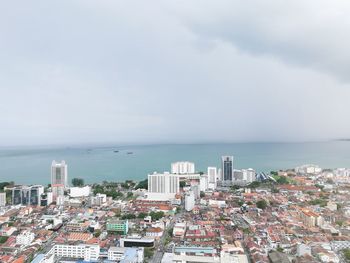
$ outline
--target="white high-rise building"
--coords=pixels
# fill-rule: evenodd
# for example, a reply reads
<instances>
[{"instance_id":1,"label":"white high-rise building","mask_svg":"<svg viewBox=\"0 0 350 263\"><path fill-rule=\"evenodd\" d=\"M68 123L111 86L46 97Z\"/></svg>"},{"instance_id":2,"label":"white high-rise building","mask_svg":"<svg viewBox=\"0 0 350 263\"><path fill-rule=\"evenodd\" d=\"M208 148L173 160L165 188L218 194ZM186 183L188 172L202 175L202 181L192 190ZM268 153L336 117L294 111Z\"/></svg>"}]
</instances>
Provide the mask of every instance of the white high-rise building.
<instances>
[{"instance_id":1,"label":"white high-rise building","mask_svg":"<svg viewBox=\"0 0 350 263\"><path fill-rule=\"evenodd\" d=\"M180 162L176 162L171 164L171 173L174 174L194 174L195 172L195 164L191 162L186 161L182 161Z\"/></svg>"},{"instance_id":2,"label":"white high-rise building","mask_svg":"<svg viewBox=\"0 0 350 263\"><path fill-rule=\"evenodd\" d=\"M180 190L179 176L175 174L171 174L167 172L166 172L162 174L157 173L151 174L148 175L148 198L151 199L170 199L175 197L175 196Z\"/></svg>"},{"instance_id":3,"label":"white high-rise building","mask_svg":"<svg viewBox=\"0 0 350 263\"><path fill-rule=\"evenodd\" d=\"M188 211L192 211L195 205L195 196L193 192L191 191L189 191L185 196L185 210Z\"/></svg>"},{"instance_id":4,"label":"white high-rise building","mask_svg":"<svg viewBox=\"0 0 350 263\"><path fill-rule=\"evenodd\" d=\"M64 161L60 161L62 162L58 163L54 160L52 163L51 168L51 184L53 196L53 201L57 201L57 197L61 197L64 196L64 191L68 186L68 182L67 165Z\"/></svg>"},{"instance_id":5,"label":"white high-rise building","mask_svg":"<svg viewBox=\"0 0 350 263\"><path fill-rule=\"evenodd\" d=\"M256 180L256 173L254 169L250 168L248 169L242 169L243 176L243 180L247 182L248 184L251 183Z\"/></svg>"},{"instance_id":6,"label":"white high-rise building","mask_svg":"<svg viewBox=\"0 0 350 263\"><path fill-rule=\"evenodd\" d=\"M7 205L6 204L6 193L4 192L5 193L0 193L0 207Z\"/></svg>"},{"instance_id":7,"label":"white high-rise building","mask_svg":"<svg viewBox=\"0 0 350 263\"><path fill-rule=\"evenodd\" d=\"M200 191L205 191L209 188L208 184L209 186L208 181L208 175L207 175L204 174L200 176L199 187L200 185Z\"/></svg>"},{"instance_id":8,"label":"white high-rise building","mask_svg":"<svg viewBox=\"0 0 350 263\"><path fill-rule=\"evenodd\" d=\"M218 170L217 177L217 181L223 181L222 173L222 169L220 167Z\"/></svg>"},{"instance_id":9,"label":"white high-rise building","mask_svg":"<svg viewBox=\"0 0 350 263\"><path fill-rule=\"evenodd\" d=\"M209 189L216 189L217 183L217 168L215 167L208 167L207 174L208 172L208 185Z\"/></svg>"}]
</instances>

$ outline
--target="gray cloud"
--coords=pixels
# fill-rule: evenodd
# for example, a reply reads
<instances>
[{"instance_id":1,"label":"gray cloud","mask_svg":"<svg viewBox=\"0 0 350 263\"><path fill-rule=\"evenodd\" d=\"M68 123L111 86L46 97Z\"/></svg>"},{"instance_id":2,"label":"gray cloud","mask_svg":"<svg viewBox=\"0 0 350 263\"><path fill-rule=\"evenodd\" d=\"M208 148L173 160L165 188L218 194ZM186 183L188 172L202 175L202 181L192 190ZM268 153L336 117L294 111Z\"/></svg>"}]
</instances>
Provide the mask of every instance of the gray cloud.
<instances>
[{"instance_id":1,"label":"gray cloud","mask_svg":"<svg viewBox=\"0 0 350 263\"><path fill-rule=\"evenodd\" d=\"M288 1L280 4L275 1L156 1L151 4L132 1L68 1L34 1L19 4L14 1L3 2L0 11L0 96L1 145L16 144L74 143L89 142L170 142L312 140L347 137L350 131L350 124L346 122L348 111L349 85L347 71L350 59L347 50L350 39L348 34L350 22L346 14L350 4L339 1Z\"/></svg>"}]
</instances>

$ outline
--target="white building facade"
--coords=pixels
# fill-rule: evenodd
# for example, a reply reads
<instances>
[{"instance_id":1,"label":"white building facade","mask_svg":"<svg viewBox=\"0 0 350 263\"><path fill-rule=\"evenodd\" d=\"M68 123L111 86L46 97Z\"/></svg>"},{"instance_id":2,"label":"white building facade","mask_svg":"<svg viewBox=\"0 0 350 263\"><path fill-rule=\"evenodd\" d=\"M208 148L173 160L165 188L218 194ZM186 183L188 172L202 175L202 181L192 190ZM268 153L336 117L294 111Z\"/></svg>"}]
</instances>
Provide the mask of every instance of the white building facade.
<instances>
[{"instance_id":1,"label":"white building facade","mask_svg":"<svg viewBox=\"0 0 350 263\"><path fill-rule=\"evenodd\" d=\"M217 168L215 167L208 167L207 171L208 177L208 188L213 190L216 189L218 176L217 172Z\"/></svg>"},{"instance_id":2,"label":"white building facade","mask_svg":"<svg viewBox=\"0 0 350 263\"><path fill-rule=\"evenodd\" d=\"M179 176L175 174L171 174L166 172L162 174L157 173L151 174L148 175L148 194L147 192L148 199L165 199L165 200L174 198L177 193L179 193L180 189Z\"/></svg>"},{"instance_id":3,"label":"white building facade","mask_svg":"<svg viewBox=\"0 0 350 263\"><path fill-rule=\"evenodd\" d=\"M195 196L193 192L192 191L188 192L185 196L185 210L188 211L192 211L195 205Z\"/></svg>"},{"instance_id":4,"label":"white building facade","mask_svg":"<svg viewBox=\"0 0 350 263\"><path fill-rule=\"evenodd\" d=\"M35 237L34 233L27 231L24 232L16 236L16 244L20 245L27 246L31 244Z\"/></svg>"},{"instance_id":5,"label":"white building facade","mask_svg":"<svg viewBox=\"0 0 350 263\"><path fill-rule=\"evenodd\" d=\"M53 247L49 253L59 257L75 258L79 259L83 258L86 261L94 260L98 260L100 255L100 246L98 245L87 245L83 244L75 245L58 244Z\"/></svg>"},{"instance_id":6,"label":"white building facade","mask_svg":"<svg viewBox=\"0 0 350 263\"><path fill-rule=\"evenodd\" d=\"M91 187L89 186L85 186L83 187L71 187L70 190L70 197L86 197L90 195L91 191Z\"/></svg>"},{"instance_id":7,"label":"white building facade","mask_svg":"<svg viewBox=\"0 0 350 263\"><path fill-rule=\"evenodd\" d=\"M171 164L171 173L176 174L194 174L195 172L195 164L191 162L186 161L182 161L180 162L176 162Z\"/></svg>"},{"instance_id":8,"label":"white building facade","mask_svg":"<svg viewBox=\"0 0 350 263\"><path fill-rule=\"evenodd\" d=\"M0 206L5 206L6 204L6 193L4 192L5 193L0 193Z\"/></svg>"},{"instance_id":9,"label":"white building facade","mask_svg":"<svg viewBox=\"0 0 350 263\"><path fill-rule=\"evenodd\" d=\"M62 162L58 163L54 160L52 163L51 168L51 184L53 196L53 201L57 201L58 196L59 197L64 196L64 191L68 186L68 180L67 165L64 161L60 161Z\"/></svg>"}]
</instances>

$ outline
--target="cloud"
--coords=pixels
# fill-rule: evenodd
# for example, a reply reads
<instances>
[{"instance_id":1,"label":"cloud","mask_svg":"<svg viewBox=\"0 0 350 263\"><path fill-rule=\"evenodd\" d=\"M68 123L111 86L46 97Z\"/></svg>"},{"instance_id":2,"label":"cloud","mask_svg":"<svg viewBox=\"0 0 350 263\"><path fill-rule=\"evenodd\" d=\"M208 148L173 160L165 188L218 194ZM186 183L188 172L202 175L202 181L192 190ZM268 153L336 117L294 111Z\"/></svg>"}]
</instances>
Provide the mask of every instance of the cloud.
<instances>
[{"instance_id":1,"label":"cloud","mask_svg":"<svg viewBox=\"0 0 350 263\"><path fill-rule=\"evenodd\" d=\"M206 1L156 1L151 4L143 2L105 1L36 1L19 5L12 1L4 3L0 11L0 115L2 144L35 144L100 142L141 143L168 142L310 140L348 137L350 126L347 122L349 90L347 71L349 60L347 51L349 19L345 15L349 5L343 2L307 1L288 1L282 4L270 1Z\"/></svg>"}]
</instances>

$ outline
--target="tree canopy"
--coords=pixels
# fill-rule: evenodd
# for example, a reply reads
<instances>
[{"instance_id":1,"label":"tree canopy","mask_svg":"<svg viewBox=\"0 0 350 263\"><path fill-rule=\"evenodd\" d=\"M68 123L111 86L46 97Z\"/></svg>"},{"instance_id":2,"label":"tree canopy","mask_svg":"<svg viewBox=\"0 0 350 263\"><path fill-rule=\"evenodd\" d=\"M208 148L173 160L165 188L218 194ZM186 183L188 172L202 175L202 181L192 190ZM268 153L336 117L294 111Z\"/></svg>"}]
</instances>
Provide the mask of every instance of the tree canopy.
<instances>
[{"instance_id":1,"label":"tree canopy","mask_svg":"<svg viewBox=\"0 0 350 263\"><path fill-rule=\"evenodd\" d=\"M139 182L135 188L136 189L146 189L147 191L148 187L148 179L146 179L144 180Z\"/></svg>"},{"instance_id":2,"label":"tree canopy","mask_svg":"<svg viewBox=\"0 0 350 263\"><path fill-rule=\"evenodd\" d=\"M266 200L263 199L258 201L257 202L256 204L257 208L263 209L263 210L267 208L267 204Z\"/></svg>"},{"instance_id":3,"label":"tree canopy","mask_svg":"<svg viewBox=\"0 0 350 263\"><path fill-rule=\"evenodd\" d=\"M84 179L80 178L73 178L72 181L72 185L76 187L84 186Z\"/></svg>"}]
</instances>

